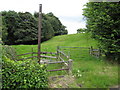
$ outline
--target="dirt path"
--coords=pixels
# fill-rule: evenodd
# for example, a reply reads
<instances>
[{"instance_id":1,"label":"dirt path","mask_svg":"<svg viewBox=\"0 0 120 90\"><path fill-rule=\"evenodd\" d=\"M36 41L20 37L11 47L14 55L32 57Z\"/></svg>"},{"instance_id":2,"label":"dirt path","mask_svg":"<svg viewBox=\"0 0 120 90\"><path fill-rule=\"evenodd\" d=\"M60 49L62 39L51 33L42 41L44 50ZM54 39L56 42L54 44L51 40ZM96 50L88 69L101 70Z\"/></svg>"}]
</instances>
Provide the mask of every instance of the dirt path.
<instances>
[{"instance_id":1,"label":"dirt path","mask_svg":"<svg viewBox=\"0 0 120 90\"><path fill-rule=\"evenodd\" d=\"M69 75L64 75L66 76L62 76L50 77L49 80L49 87L52 88L75 88L73 87L77 88L80 88L80 86L78 86L75 82L75 78Z\"/></svg>"},{"instance_id":2,"label":"dirt path","mask_svg":"<svg viewBox=\"0 0 120 90\"><path fill-rule=\"evenodd\" d=\"M64 75L66 76L59 76L49 77L49 87L52 88L82 88L82 85L79 84L79 85L75 82L75 78L74 77L69 75ZM118 90L120 90L120 85L115 85L117 86L113 86L109 87L110 89L113 88L118 88Z\"/></svg>"}]
</instances>

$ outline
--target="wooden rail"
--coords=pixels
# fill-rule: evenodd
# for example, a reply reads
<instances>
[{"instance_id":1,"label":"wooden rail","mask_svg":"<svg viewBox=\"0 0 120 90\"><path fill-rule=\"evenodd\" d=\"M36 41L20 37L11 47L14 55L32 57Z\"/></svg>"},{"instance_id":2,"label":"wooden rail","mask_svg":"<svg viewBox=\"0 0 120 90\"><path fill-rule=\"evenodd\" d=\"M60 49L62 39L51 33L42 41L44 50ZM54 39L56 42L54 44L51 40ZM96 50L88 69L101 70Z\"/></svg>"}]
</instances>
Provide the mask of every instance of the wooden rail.
<instances>
[{"instance_id":1,"label":"wooden rail","mask_svg":"<svg viewBox=\"0 0 120 90\"><path fill-rule=\"evenodd\" d=\"M30 57L19 59L17 60L22 60L31 58L36 57L38 56L32 56Z\"/></svg>"},{"instance_id":2,"label":"wooden rail","mask_svg":"<svg viewBox=\"0 0 120 90\"><path fill-rule=\"evenodd\" d=\"M27 53L18 55L16 56L21 56L31 54L37 54L37 52L29 52L31 53Z\"/></svg>"},{"instance_id":3,"label":"wooden rail","mask_svg":"<svg viewBox=\"0 0 120 90\"><path fill-rule=\"evenodd\" d=\"M57 57L56 56L46 56L46 55L40 55L41 59L40 59L41 60L40 63L42 64L42 63L45 64L46 63L46 64L57 64L57 63L64 63L65 66L67 66L66 68L63 69L62 67L61 69L46 70L51 72L51 71L61 71L61 70L67 70L69 72L69 75L72 69L72 61L69 56L64 53L63 51L61 51L58 48L57 53L53 53L53 52L40 52L40 54L51 54L51 55L57 55ZM39 59L39 57L38 56L33 56L33 54L39 54L37 52L33 52L33 49L32 49L32 52L26 53L25 54L21 54L16 56L30 55L29 54L32 54L31 57L23 58L22 59L18 59L19 60L29 59L29 58L32 58L35 57ZM46 59L46 58L50 58L50 59L57 59L57 60L61 60L61 61L52 61L52 60ZM67 61L64 60L62 57L64 56L67 59ZM44 60L43 58L45 58ZM62 57L61 56L62 56Z\"/></svg>"},{"instance_id":4,"label":"wooden rail","mask_svg":"<svg viewBox=\"0 0 120 90\"><path fill-rule=\"evenodd\" d=\"M67 68L65 69L59 69L47 70L48 71L57 71L66 70L70 70Z\"/></svg>"},{"instance_id":5,"label":"wooden rail","mask_svg":"<svg viewBox=\"0 0 120 90\"><path fill-rule=\"evenodd\" d=\"M68 66L68 65L64 60L64 59L59 56L59 57L64 63L64 64Z\"/></svg>"},{"instance_id":6,"label":"wooden rail","mask_svg":"<svg viewBox=\"0 0 120 90\"><path fill-rule=\"evenodd\" d=\"M17 55L18 56L26 55L31 54L39 54L36 52L30 52L28 53ZM48 52L39 52L42 54L55 54L56 55L58 53Z\"/></svg>"},{"instance_id":7,"label":"wooden rail","mask_svg":"<svg viewBox=\"0 0 120 90\"><path fill-rule=\"evenodd\" d=\"M89 47L75 47L63 46L59 46L59 48L82 48L89 49Z\"/></svg>"},{"instance_id":8,"label":"wooden rail","mask_svg":"<svg viewBox=\"0 0 120 90\"><path fill-rule=\"evenodd\" d=\"M65 56L65 57L69 59L69 56L68 56L63 52L59 50L57 50L59 54L60 53Z\"/></svg>"},{"instance_id":9,"label":"wooden rail","mask_svg":"<svg viewBox=\"0 0 120 90\"><path fill-rule=\"evenodd\" d=\"M90 49L90 54L94 56L99 57L103 54L102 53L100 49L93 49L92 45Z\"/></svg>"},{"instance_id":10,"label":"wooden rail","mask_svg":"<svg viewBox=\"0 0 120 90\"><path fill-rule=\"evenodd\" d=\"M40 57L45 58L52 58L56 59L56 57L50 56L41 55Z\"/></svg>"},{"instance_id":11,"label":"wooden rail","mask_svg":"<svg viewBox=\"0 0 120 90\"><path fill-rule=\"evenodd\" d=\"M58 61L56 62L48 62L48 64L52 64L61 63L69 62L67 61Z\"/></svg>"},{"instance_id":12,"label":"wooden rail","mask_svg":"<svg viewBox=\"0 0 120 90\"><path fill-rule=\"evenodd\" d=\"M56 59L56 57L50 56L45 56L41 55L42 58L52 58ZM39 57L37 56L33 56L29 57L20 59L17 60L22 60L31 58L35 57Z\"/></svg>"},{"instance_id":13,"label":"wooden rail","mask_svg":"<svg viewBox=\"0 0 120 90\"><path fill-rule=\"evenodd\" d=\"M55 54L56 55L58 53L48 52L41 52L41 54Z\"/></svg>"},{"instance_id":14,"label":"wooden rail","mask_svg":"<svg viewBox=\"0 0 120 90\"><path fill-rule=\"evenodd\" d=\"M38 56L33 56L33 54L39 54L36 52L31 52L27 53L18 55L15 56L22 56L32 54L32 56L30 57L18 59L18 60L22 60L31 58L36 57L38 58ZM52 56L39 55L41 56L39 57L46 58L51 58L54 59L52 58L56 59L56 57ZM41 54L52 54L56 55L58 53L48 52L41 52ZM32 51L33 51L33 50L32 49Z\"/></svg>"},{"instance_id":15,"label":"wooden rail","mask_svg":"<svg viewBox=\"0 0 120 90\"><path fill-rule=\"evenodd\" d=\"M70 59L67 61L62 61L52 62L48 62L48 64L51 64L62 63L68 62L68 64L67 68L62 69L58 69L48 70L46 70L51 72L52 71L56 71L67 70L70 75L72 71L72 60Z\"/></svg>"},{"instance_id":16,"label":"wooden rail","mask_svg":"<svg viewBox=\"0 0 120 90\"><path fill-rule=\"evenodd\" d=\"M64 68L60 69L47 70L50 71L56 71L67 70L70 75L72 68L72 61L69 56L70 55L66 55L61 49L60 51L60 47L57 47L57 58L56 59L61 61L51 62L47 62L45 63L51 64L64 63L65 67L68 67L63 69ZM64 56L67 60L66 62L63 58Z\"/></svg>"},{"instance_id":17,"label":"wooden rail","mask_svg":"<svg viewBox=\"0 0 120 90\"><path fill-rule=\"evenodd\" d=\"M58 61L59 59L64 62L65 61L62 57L64 56L68 61L70 58L69 56L71 55L66 55L62 50L61 52L60 47L58 47L57 50L58 56L57 57ZM65 62L64 64L67 66L69 65Z\"/></svg>"}]
</instances>

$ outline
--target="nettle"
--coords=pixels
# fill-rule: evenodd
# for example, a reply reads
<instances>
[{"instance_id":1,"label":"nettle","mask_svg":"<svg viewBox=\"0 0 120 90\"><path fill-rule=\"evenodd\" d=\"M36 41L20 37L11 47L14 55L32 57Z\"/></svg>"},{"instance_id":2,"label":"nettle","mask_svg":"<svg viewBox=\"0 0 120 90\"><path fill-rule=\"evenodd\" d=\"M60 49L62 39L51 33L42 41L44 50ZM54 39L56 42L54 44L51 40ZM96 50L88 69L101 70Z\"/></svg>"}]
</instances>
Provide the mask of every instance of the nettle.
<instances>
[{"instance_id":1,"label":"nettle","mask_svg":"<svg viewBox=\"0 0 120 90\"><path fill-rule=\"evenodd\" d=\"M47 88L48 86L47 74L46 67L45 65L41 65L37 63L37 62L33 60L34 61L29 60L21 61L15 61L11 60L5 56L3 56L2 67L2 79L3 83L2 84L2 88L15 88L13 89L22 88Z\"/></svg>"}]
</instances>

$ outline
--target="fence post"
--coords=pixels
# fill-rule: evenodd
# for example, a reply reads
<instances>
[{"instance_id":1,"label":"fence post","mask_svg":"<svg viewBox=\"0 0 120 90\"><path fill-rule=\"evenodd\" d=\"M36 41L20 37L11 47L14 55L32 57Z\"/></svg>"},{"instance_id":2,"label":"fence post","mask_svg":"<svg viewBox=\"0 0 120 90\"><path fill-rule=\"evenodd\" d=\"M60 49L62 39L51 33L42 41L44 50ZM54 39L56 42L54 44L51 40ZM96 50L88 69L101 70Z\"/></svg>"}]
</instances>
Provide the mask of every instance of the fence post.
<instances>
[{"instance_id":1,"label":"fence post","mask_svg":"<svg viewBox=\"0 0 120 90\"><path fill-rule=\"evenodd\" d=\"M58 49L59 51L59 46L57 46L57 61L59 58L59 52Z\"/></svg>"},{"instance_id":2,"label":"fence post","mask_svg":"<svg viewBox=\"0 0 120 90\"><path fill-rule=\"evenodd\" d=\"M68 51L68 58L70 58L70 51Z\"/></svg>"},{"instance_id":3,"label":"fence post","mask_svg":"<svg viewBox=\"0 0 120 90\"><path fill-rule=\"evenodd\" d=\"M72 64L73 60L71 59L69 59L68 63L68 67L69 71L68 69L68 74L71 75L72 73Z\"/></svg>"},{"instance_id":4,"label":"fence post","mask_svg":"<svg viewBox=\"0 0 120 90\"><path fill-rule=\"evenodd\" d=\"M90 50L90 54L93 55L93 47L91 45Z\"/></svg>"}]
</instances>

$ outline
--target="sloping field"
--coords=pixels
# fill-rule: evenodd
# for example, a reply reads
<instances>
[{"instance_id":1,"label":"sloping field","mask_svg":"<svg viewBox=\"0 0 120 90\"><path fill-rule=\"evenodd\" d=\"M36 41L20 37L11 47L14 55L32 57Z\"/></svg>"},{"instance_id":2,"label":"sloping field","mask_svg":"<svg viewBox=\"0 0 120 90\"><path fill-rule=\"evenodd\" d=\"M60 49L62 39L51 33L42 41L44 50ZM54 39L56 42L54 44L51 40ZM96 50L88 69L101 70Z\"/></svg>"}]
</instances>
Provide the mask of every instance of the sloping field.
<instances>
[{"instance_id":1,"label":"sloping field","mask_svg":"<svg viewBox=\"0 0 120 90\"><path fill-rule=\"evenodd\" d=\"M116 85L118 85L118 65L116 64L112 64L108 62L107 62L102 58L98 58L94 57L89 54L89 49L79 48L72 49L68 48L65 52L69 54L70 54L71 59L73 59L73 68L72 73L73 71L72 78L73 76L76 84L67 84L67 87L71 88L75 87L84 88L105 88L110 87ZM88 47L92 46L96 48L97 48L97 41L93 40L95 39L90 38L90 34L84 33L80 33L82 34L77 34L65 35L57 36L49 40L42 43L41 48L42 50L40 51L55 52L56 52L57 46L61 46L78 47ZM28 53L26 52L31 52L32 49L30 48L34 48L34 51L37 51L37 45L13 45L13 47L15 47L17 51L17 54ZM52 73L50 74L53 75L53 76L61 73L59 70L58 72ZM59 87L63 87L58 85L56 85L54 86ZM64 47L63 49L65 49ZM54 65L53 67L55 67Z\"/></svg>"}]
</instances>

